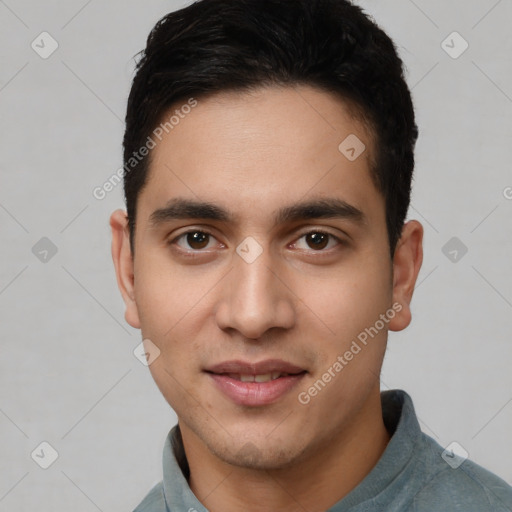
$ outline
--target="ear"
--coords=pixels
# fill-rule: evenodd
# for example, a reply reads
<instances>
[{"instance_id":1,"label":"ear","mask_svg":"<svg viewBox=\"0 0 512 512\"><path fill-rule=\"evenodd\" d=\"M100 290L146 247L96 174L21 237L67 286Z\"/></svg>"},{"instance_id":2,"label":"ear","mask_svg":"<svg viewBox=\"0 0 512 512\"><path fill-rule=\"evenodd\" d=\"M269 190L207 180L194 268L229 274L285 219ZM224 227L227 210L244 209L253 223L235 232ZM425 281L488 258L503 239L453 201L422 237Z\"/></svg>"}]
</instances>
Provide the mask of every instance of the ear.
<instances>
[{"instance_id":1,"label":"ear","mask_svg":"<svg viewBox=\"0 0 512 512\"><path fill-rule=\"evenodd\" d=\"M411 315L410 304L418 274L420 270L423 258L423 250L422 246L423 234L423 227L418 221L412 220L403 225L401 237L397 244L393 259L393 304L397 304L395 317L389 323L389 329L393 331L399 331L405 329L409 324L411 320Z\"/></svg>"},{"instance_id":2,"label":"ear","mask_svg":"<svg viewBox=\"0 0 512 512\"><path fill-rule=\"evenodd\" d=\"M112 256L115 268L118 286L126 306L125 315L125 319L129 325L135 328L140 328L140 322L137 307L135 300L134 283L134 264L130 246L128 219L125 211L118 209L111 214L110 220L110 224L112 232Z\"/></svg>"}]
</instances>

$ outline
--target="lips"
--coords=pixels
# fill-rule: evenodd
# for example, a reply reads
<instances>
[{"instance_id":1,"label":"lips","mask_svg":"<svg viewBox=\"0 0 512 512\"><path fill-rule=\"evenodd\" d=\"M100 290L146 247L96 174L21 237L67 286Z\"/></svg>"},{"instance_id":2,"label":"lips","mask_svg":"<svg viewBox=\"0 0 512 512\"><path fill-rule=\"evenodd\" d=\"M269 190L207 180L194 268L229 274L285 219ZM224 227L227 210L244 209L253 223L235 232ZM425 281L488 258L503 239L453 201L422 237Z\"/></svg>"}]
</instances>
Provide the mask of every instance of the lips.
<instances>
[{"instance_id":1,"label":"lips","mask_svg":"<svg viewBox=\"0 0 512 512\"><path fill-rule=\"evenodd\" d=\"M246 406L259 406L266 405L276 402L297 385L307 372L302 368L285 361L277 359L271 359L259 362L252 363L236 360L223 362L209 367L205 370L220 391L228 398L236 404Z\"/></svg>"},{"instance_id":2,"label":"lips","mask_svg":"<svg viewBox=\"0 0 512 512\"><path fill-rule=\"evenodd\" d=\"M255 375L262 375L270 373L276 373L297 374L305 371L305 369L280 359L269 359L260 362L252 363L246 362L239 360L226 361L207 368L206 371L217 374L232 374Z\"/></svg>"}]
</instances>

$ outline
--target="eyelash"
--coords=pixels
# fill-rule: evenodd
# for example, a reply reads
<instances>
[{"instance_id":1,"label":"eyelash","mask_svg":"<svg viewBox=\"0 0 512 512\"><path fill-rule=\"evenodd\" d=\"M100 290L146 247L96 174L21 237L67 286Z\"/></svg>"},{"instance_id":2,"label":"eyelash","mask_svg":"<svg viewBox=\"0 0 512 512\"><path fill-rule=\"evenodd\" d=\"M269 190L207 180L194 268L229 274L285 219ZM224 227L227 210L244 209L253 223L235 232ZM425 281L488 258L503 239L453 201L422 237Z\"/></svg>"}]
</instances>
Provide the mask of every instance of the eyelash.
<instances>
[{"instance_id":1,"label":"eyelash","mask_svg":"<svg viewBox=\"0 0 512 512\"><path fill-rule=\"evenodd\" d=\"M301 239L311 234L318 234L325 235L329 237L329 241L334 239L337 243L337 245L343 245L344 241L340 238L329 232L321 229L314 229L305 232L298 236L294 244ZM334 248L329 249L321 249L319 250L309 249L314 253L318 254L327 253Z\"/></svg>"},{"instance_id":2,"label":"eyelash","mask_svg":"<svg viewBox=\"0 0 512 512\"><path fill-rule=\"evenodd\" d=\"M338 245L344 245L344 241L340 238L327 231L320 229L313 229L300 234L293 243L294 244L305 236L312 234L319 234L328 236L330 239L334 239ZM186 231L175 237L168 242L169 245L177 245L177 241L191 233L201 233L213 238L215 238L215 235L206 229L191 229ZM202 249L196 250L192 249L186 250L180 248L181 252L187 256L192 257L199 255L208 251ZM324 250L323 249L317 250L311 249L312 252L318 254L325 253L333 249Z\"/></svg>"}]
</instances>

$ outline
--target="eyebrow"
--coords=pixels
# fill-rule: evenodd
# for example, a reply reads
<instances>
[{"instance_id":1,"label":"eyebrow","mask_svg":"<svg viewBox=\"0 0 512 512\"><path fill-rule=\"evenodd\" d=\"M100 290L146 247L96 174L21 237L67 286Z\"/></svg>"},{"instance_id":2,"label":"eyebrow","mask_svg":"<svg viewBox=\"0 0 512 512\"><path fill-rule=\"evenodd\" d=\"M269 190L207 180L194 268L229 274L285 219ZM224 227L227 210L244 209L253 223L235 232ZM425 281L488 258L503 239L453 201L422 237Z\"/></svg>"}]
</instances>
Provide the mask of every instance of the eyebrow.
<instances>
[{"instance_id":1,"label":"eyebrow","mask_svg":"<svg viewBox=\"0 0 512 512\"><path fill-rule=\"evenodd\" d=\"M323 198L294 204L281 208L274 217L275 224L282 224L288 222L326 218L334 218L345 219L361 225L367 223L367 218L361 210L343 200L336 198ZM149 222L153 228L170 221L180 219L201 219L225 222L232 221L237 217L229 211L213 203L180 198L173 198L164 207L156 210L150 215Z\"/></svg>"}]
</instances>

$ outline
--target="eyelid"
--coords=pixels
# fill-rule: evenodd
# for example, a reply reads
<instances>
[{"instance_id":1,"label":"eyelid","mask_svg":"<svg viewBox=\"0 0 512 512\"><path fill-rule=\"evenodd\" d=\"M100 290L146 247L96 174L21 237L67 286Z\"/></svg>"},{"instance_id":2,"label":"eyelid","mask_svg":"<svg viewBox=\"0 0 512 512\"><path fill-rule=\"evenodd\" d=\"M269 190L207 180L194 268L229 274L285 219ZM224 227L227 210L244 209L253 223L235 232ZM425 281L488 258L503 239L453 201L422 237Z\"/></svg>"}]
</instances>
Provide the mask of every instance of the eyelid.
<instances>
[{"instance_id":1,"label":"eyelid","mask_svg":"<svg viewBox=\"0 0 512 512\"><path fill-rule=\"evenodd\" d=\"M209 249L186 249L179 247L177 242L179 240L185 236L191 233L195 233L199 232L205 234L214 239L220 244L223 245L211 231L207 229L203 228L189 228L177 235L173 235L172 238L168 239L167 242L168 245L177 245L182 252L195 253L208 252Z\"/></svg>"},{"instance_id":2,"label":"eyelid","mask_svg":"<svg viewBox=\"0 0 512 512\"><path fill-rule=\"evenodd\" d=\"M347 244L347 241L341 237L333 233L328 229L324 227L309 227L305 228L295 236L294 241L287 245L289 247L295 245L298 241L309 234L317 233L326 235L337 242L336 246L328 249L324 249L316 250L311 248L309 249L298 249L304 251L310 251L318 254L328 252L338 246ZM167 245L176 245L181 252L191 254L196 253L194 254L206 253L212 249L187 249L180 247L177 243L180 239L191 233L203 233L216 240L221 246L225 247L225 244L219 241L210 229L202 227L187 227L187 229L167 240Z\"/></svg>"},{"instance_id":3,"label":"eyelid","mask_svg":"<svg viewBox=\"0 0 512 512\"><path fill-rule=\"evenodd\" d=\"M318 228L308 228L301 232L296 236L295 241L309 234L317 233L327 235L331 237L341 244L348 242L342 237L333 233L328 228Z\"/></svg>"}]
</instances>

